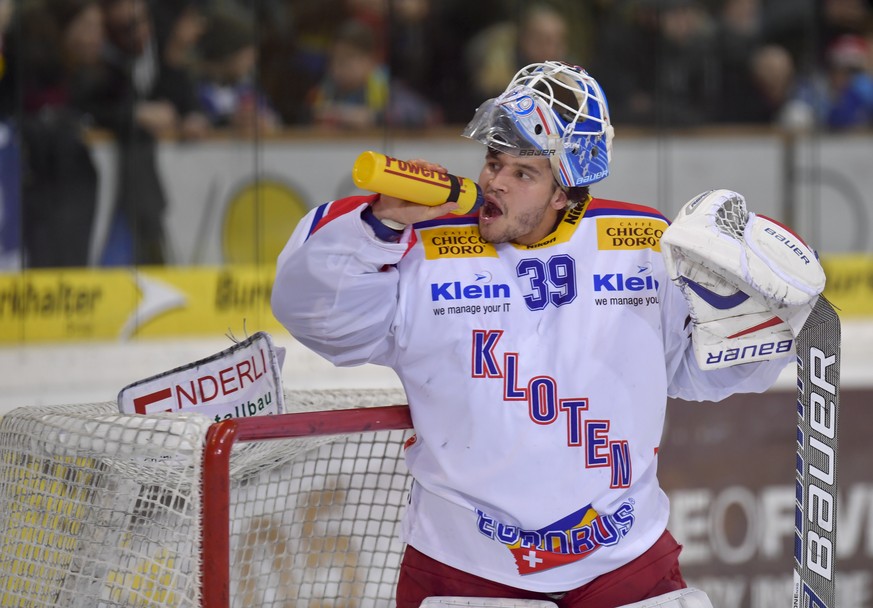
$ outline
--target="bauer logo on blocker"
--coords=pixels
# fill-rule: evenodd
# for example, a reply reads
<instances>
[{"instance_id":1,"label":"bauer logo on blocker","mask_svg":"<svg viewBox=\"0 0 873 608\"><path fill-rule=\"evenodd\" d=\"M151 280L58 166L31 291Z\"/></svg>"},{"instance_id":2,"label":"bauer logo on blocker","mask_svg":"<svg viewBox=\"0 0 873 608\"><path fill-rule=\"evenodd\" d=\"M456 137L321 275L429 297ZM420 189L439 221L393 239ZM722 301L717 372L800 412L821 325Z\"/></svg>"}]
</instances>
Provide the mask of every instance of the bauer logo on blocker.
<instances>
[{"instance_id":1,"label":"bauer logo on blocker","mask_svg":"<svg viewBox=\"0 0 873 608\"><path fill-rule=\"evenodd\" d=\"M806 248L799 246L803 243L795 237L777 232L773 227L765 227L764 232L772 237L791 251L805 264L809 264L811 260Z\"/></svg>"}]
</instances>

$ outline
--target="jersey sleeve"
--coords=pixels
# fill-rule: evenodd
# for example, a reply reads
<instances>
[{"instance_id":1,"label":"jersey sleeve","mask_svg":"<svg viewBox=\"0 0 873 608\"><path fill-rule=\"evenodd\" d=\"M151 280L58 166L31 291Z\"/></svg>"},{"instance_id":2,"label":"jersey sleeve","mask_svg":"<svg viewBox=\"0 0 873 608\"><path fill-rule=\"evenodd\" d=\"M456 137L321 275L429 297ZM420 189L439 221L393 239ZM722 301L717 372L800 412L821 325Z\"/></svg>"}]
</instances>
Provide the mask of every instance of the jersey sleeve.
<instances>
[{"instance_id":1,"label":"jersey sleeve","mask_svg":"<svg viewBox=\"0 0 873 608\"><path fill-rule=\"evenodd\" d=\"M379 241L361 219L360 213L373 197L353 197L323 205L311 211L301 220L279 257L271 299L273 314L297 340L336 365L349 366L367 363L386 364L393 345L393 331L398 302L398 273L394 265L402 258L408 247L406 243L390 243Z\"/></svg>"},{"instance_id":2,"label":"jersey sleeve","mask_svg":"<svg viewBox=\"0 0 873 608\"><path fill-rule=\"evenodd\" d=\"M694 355L692 345L690 318L687 304L680 290L670 280L665 284L663 316L668 380L668 396L690 401L720 401L735 393L753 393L764 392L772 386L781 372L794 359L785 357L713 370L701 370Z\"/></svg>"}]
</instances>

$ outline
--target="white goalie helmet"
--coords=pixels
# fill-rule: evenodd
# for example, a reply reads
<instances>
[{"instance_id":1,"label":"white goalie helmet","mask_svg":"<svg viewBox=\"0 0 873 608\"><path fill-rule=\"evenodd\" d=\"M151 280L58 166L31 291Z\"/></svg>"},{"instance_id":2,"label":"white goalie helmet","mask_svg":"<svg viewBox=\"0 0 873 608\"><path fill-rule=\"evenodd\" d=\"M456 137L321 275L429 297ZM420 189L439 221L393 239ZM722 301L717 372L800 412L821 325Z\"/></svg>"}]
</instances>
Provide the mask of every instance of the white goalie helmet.
<instances>
[{"instance_id":1,"label":"white goalie helmet","mask_svg":"<svg viewBox=\"0 0 873 608\"><path fill-rule=\"evenodd\" d=\"M556 60L527 65L517 73L502 94L483 103L465 129L462 135L514 156L544 156L549 158L555 179L563 187L585 186L604 179L609 173L613 128L610 122L608 106L602 87L583 69Z\"/></svg>"}]
</instances>

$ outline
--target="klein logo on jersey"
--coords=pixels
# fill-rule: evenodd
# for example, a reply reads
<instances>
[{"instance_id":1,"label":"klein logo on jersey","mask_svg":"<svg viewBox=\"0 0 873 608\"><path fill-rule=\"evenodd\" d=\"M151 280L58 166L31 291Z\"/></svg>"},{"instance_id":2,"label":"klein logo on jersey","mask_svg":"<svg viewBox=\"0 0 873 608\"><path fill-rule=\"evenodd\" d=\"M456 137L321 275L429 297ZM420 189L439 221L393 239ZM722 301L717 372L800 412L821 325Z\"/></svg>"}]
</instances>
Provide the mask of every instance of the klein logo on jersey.
<instances>
[{"instance_id":1,"label":"klein logo on jersey","mask_svg":"<svg viewBox=\"0 0 873 608\"><path fill-rule=\"evenodd\" d=\"M506 546L513 555L520 575L532 574L575 562L585 558L602 547L616 545L627 535L635 522L634 503L633 498L621 505L612 515L600 515L589 505L560 520L536 530L528 530L505 524L477 509L477 524L479 533Z\"/></svg>"},{"instance_id":2,"label":"klein logo on jersey","mask_svg":"<svg viewBox=\"0 0 873 608\"><path fill-rule=\"evenodd\" d=\"M510 285L501 283L489 283L491 277L489 273L476 273L474 283L464 283L457 281L438 283L431 283L431 298L433 302L446 301L490 299L501 299L510 297Z\"/></svg>"},{"instance_id":3,"label":"klein logo on jersey","mask_svg":"<svg viewBox=\"0 0 873 608\"><path fill-rule=\"evenodd\" d=\"M601 274L596 272L593 276L593 292L608 296L594 298L595 304L599 306L615 305L646 306L660 303L657 293L650 295L625 295L628 291L636 294L640 292L649 291L657 292L660 284L652 275L652 268L650 263L637 266L637 274L628 276L623 273L611 273Z\"/></svg>"},{"instance_id":4,"label":"klein logo on jersey","mask_svg":"<svg viewBox=\"0 0 873 608\"><path fill-rule=\"evenodd\" d=\"M593 288L595 292L617 292L628 291L637 292L650 290L655 292L659 287L659 283L651 274L626 276L622 273L611 273L603 274L595 273L593 276ZM649 266L640 266L640 273L650 270Z\"/></svg>"},{"instance_id":5,"label":"klein logo on jersey","mask_svg":"<svg viewBox=\"0 0 873 608\"><path fill-rule=\"evenodd\" d=\"M459 258L498 257L495 247L481 238L477 226L462 226L460 227L444 227L422 230L421 235L426 259L432 260L444 258Z\"/></svg>"},{"instance_id":6,"label":"klein logo on jersey","mask_svg":"<svg viewBox=\"0 0 873 608\"><path fill-rule=\"evenodd\" d=\"M667 225L665 220L650 218L606 218L597 218L598 249L603 250L636 250L649 248L655 251L660 251L660 239Z\"/></svg>"}]
</instances>

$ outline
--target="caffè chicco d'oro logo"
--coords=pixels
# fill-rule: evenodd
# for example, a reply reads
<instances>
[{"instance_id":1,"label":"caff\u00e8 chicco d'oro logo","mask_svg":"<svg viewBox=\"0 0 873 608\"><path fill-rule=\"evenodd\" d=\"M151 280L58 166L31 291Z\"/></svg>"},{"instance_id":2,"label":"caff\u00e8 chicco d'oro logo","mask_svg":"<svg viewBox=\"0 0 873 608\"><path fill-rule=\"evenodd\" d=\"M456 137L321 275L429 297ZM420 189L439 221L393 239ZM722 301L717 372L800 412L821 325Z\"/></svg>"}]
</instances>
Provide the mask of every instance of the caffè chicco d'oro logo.
<instances>
[{"instance_id":1,"label":"caff\u00e8 chicco d'oro logo","mask_svg":"<svg viewBox=\"0 0 873 608\"><path fill-rule=\"evenodd\" d=\"M421 231L421 236L424 246L426 259L458 258L498 257L493 245L483 240L479 234L478 226L462 226L460 227L444 227Z\"/></svg>"},{"instance_id":2,"label":"caff\u00e8 chicco d'oro logo","mask_svg":"<svg viewBox=\"0 0 873 608\"><path fill-rule=\"evenodd\" d=\"M649 248L660 252L660 239L667 226L666 221L657 219L619 218L597 218L598 248L602 250L618 250L641 249Z\"/></svg>"}]
</instances>

